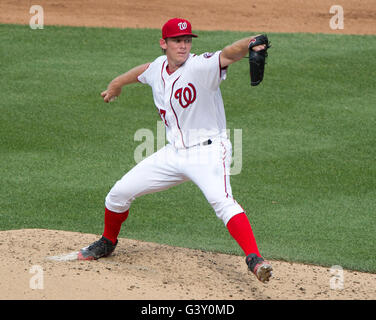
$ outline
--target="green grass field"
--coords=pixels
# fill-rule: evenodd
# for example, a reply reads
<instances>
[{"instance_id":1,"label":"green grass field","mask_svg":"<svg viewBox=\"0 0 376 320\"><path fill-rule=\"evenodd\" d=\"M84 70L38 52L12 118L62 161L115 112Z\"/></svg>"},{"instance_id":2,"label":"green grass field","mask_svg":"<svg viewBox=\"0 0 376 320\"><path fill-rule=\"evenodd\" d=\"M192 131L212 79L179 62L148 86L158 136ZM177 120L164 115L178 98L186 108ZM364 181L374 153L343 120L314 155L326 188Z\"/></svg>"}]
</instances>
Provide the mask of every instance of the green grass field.
<instances>
[{"instance_id":1,"label":"green grass field","mask_svg":"<svg viewBox=\"0 0 376 320\"><path fill-rule=\"evenodd\" d=\"M361 271L376 272L376 110L375 106L376 36L360 36L312 34L268 34L273 46L269 55L264 82L258 87L250 87L247 59L229 67L227 80L222 84L222 94L225 101L228 129L242 129L242 173L231 177L234 197L246 210L262 253L267 258L302 262L327 266L336 265ZM135 165L134 150L141 143L134 140L134 133L142 127L155 131L159 117L154 107L150 87L136 84L124 89L121 97L112 104L104 104L99 94L114 77L134 66L152 60L161 53L158 43L160 30L54 27L48 26L41 30L31 30L28 26L0 25L0 68L1 156L0 229L39 228L67 230L101 234L103 230L104 198L116 180ZM174 245L235 254L243 254L196 186L189 182L164 192L145 196L136 200L119 236ZM193 52L215 51L249 34L238 32L199 32L200 37L194 40Z\"/></svg>"}]
</instances>

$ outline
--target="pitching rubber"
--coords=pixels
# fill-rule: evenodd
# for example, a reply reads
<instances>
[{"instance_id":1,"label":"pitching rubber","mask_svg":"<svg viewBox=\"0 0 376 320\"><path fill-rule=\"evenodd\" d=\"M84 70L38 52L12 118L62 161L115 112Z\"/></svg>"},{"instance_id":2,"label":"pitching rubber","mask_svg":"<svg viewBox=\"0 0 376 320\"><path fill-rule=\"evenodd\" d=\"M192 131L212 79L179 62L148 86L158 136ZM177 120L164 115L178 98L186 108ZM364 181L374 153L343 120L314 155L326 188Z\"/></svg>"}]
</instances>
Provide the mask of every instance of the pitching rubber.
<instances>
[{"instance_id":1,"label":"pitching rubber","mask_svg":"<svg viewBox=\"0 0 376 320\"><path fill-rule=\"evenodd\" d=\"M46 260L59 261L67 261L78 260L78 256L79 252L77 251L78 252L73 252L66 254L55 256L46 257Z\"/></svg>"}]
</instances>

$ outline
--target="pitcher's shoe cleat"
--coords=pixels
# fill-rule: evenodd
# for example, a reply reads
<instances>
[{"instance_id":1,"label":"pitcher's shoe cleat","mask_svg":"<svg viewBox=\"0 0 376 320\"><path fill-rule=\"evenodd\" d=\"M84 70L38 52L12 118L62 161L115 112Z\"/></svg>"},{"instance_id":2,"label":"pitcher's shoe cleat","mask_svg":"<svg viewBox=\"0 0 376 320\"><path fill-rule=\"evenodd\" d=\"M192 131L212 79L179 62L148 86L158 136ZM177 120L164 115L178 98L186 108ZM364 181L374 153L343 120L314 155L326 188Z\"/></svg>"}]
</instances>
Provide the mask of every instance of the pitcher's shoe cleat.
<instances>
[{"instance_id":1,"label":"pitcher's shoe cleat","mask_svg":"<svg viewBox=\"0 0 376 320\"><path fill-rule=\"evenodd\" d=\"M84 248L79 251L77 259L80 260L95 260L100 258L109 256L115 249L118 242L118 240L117 239L115 244L114 244L108 239L102 236L100 239L94 242L90 245Z\"/></svg>"},{"instance_id":2,"label":"pitcher's shoe cleat","mask_svg":"<svg viewBox=\"0 0 376 320\"><path fill-rule=\"evenodd\" d=\"M270 263L266 261L261 257L259 257L255 254L251 254L246 257L246 263L248 266L249 270L253 273L254 273L258 280L264 283L268 282L270 278L272 275L272 267Z\"/></svg>"}]
</instances>

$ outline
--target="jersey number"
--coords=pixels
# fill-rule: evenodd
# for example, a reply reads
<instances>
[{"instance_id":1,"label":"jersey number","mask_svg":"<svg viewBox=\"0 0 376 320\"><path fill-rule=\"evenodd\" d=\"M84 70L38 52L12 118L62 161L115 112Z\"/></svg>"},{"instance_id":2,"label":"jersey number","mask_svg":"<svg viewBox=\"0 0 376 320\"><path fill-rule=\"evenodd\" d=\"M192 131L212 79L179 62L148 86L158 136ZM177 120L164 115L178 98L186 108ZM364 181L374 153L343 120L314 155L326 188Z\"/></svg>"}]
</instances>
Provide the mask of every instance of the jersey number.
<instances>
[{"instance_id":1,"label":"jersey number","mask_svg":"<svg viewBox=\"0 0 376 320\"><path fill-rule=\"evenodd\" d=\"M166 119L166 110L162 109L159 109L159 113L162 120L162 122L163 120L165 124L168 128L168 125Z\"/></svg>"}]
</instances>

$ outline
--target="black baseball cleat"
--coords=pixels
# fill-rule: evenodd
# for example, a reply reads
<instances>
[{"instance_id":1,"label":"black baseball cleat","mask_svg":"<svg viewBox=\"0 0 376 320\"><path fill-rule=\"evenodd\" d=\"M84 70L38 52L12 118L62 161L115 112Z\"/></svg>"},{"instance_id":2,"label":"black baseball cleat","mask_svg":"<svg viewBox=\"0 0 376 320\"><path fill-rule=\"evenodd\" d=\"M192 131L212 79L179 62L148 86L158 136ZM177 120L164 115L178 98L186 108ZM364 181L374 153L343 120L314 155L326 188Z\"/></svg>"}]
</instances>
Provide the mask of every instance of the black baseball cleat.
<instances>
[{"instance_id":1,"label":"black baseball cleat","mask_svg":"<svg viewBox=\"0 0 376 320\"><path fill-rule=\"evenodd\" d=\"M272 267L269 262L265 261L262 257L258 257L257 255L253 253L254 254L249 254L246 258L246 264L248 265L248 269L253 273L254 273L258 280L264 283L268 282L269 280L272 275Z\"/></svg>"},{"instance_id":2,"label":"black baseball cleat","mask_svg":"<svg viewBox=\"0 0 376 320\"><path fill-rule=\"evenodd\" d=\"M115 244L114 244L108 239L102 236L100 239L94 242L90 245L84 248L79 251L77 259L80 260L95 260L100 258L109 256L115 249L118 242L118 240L117 239Z\"/></svg>"}]
</instances>

